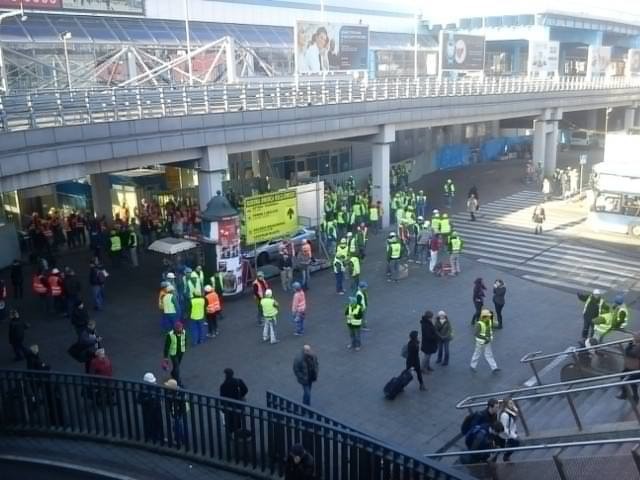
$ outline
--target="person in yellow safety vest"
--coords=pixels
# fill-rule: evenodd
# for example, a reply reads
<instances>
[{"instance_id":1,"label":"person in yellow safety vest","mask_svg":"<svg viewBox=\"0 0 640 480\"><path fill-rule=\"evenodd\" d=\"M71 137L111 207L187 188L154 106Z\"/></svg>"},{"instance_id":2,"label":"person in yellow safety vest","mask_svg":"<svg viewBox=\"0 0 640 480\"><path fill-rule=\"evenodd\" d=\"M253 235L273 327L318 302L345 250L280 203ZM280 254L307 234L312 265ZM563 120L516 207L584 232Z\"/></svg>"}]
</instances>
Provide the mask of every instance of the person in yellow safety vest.
<instances>
[{"instance_id":1,"label":"person in yellow safety vest","mask_svg":"<svg viewBox=\"0 0 640 480\"><path fill-rule=\"evenodd\" d=\"M368 306L368 295L367 291L368 285L366 281L361 281L355 294L356 302L362 306L362 331L369 331L366 314Z\"/></svg>"},{"instance_id":2,"label":"person in yellow safety vest","mask_svg":"<svg viewBox=\"0 0 640 480\"><path fill-rule=\"evenodd\" d=\"M264 324L262 336L264 342L270 341L271 344L279 343L276 336L276 326L279 306L277 302L273 297L273 293L271 289L267 289L264 296L260 302Z\"/></svg>"},{"instance_id":3,"label":"person in yellow safety vest","mask_svg":"<svg viewBox=\"0 0 640 480\"><path fill-rule=\"evenodd\" d=\"M205 279L204 275L203 268L200 264L195 268L195 272L199 280L199 284L200 286L201 292L203 291L205 283Z\"/></svg>"},{"instance_id":4,"label":"person in yellow safety vest","mask_svg":"<svg viewBox=\"0 0 640 480\"><path fill-rule=\"evenodd\" d=\"M342 256L343 258L347 258L349 253L349 247L348 245L347 238L342 237L336 249L336 257L338 256Z\"/></svg>"},{"instance_id":5,"label":"person in yellow safety vest","mask_svg":"<svg viewBox=\"0 0 640 480\"><path fill-rule=\"evenodd\" d=\"M402 203L401 203L397 206L395 217L396 215L396 224L399 226L402 222L404 219L405 215L405 211L404 207Z\"/></svg>"},{"instance_id":6,"label":"person in yellow safety vest","mask_svg":"<svg viewBox=\"0 0 640 480\"><path fill-rule=\"evenodd\" d=\"M377 205L372 203L369 207L369 226L373 234L376 235L379 229L379 222L380 214Z\"/></svg>"},{"instance_id":7,"label":"person in yellow safety vest","mask_svg":"<svg viewBox=\"0 0 640 480\"><path fill-rule=\"evenodd\" d=\"M427 205L427 196L425 195L423 190L419 190L418 194L416 197L416 212L418 216L425 217L427 213L426 209Z\"/></svg>"},{"instance_id":8,"label":"person in yellow safety vest","mask_svg":"<svg viewBox=\"0 0 640 480\"><path fill-rule=\"evenodd\" d=\"M352 214L353 222L351 222L351 225L356 225L360 223L363 215L362 205L357 201L353 204L352 210Z\"/></svg>"},{"instance_id":9,"label":"person in yellow safety vest","mask_svg":"<svg viewBox=\"0 0 640 480\"><path fill-rule=\"evenodd\" d=\"M447 179L446 183L444 185L444 195L445 195L448 207L451 208L452 204L455 194L455 185L454 185L452 180L451 179Z\"/></svg>"},{"instance_id":10,"label":"person in yellow safety vest","mask_svg":"<svg viewBox=\"0 0 640 480\"><path fill-rule=\"evenodd\" d=\"M362 260L364 259L366 250L368 229L367 225L365 223L361 223L357 229L355 237L358 250L358 254Z\"/></svg>"},{"instance_id":11,"label":"person in yellow safety vest","mask_svg":"<svg viewBox=\"0 0 640 480\"><path fill-rule=\"evenodd\" d=\"M476 324L475 337L475 349L470 364L470 369L475 373L482 352L487 362L494 373L500 370L493 356L491 345L493 337L493 315L491 311L487 309L482 309L479 320Z\"/></svg>"},{"instance_id":12,"label":"person in yellow safety vest","mask_svg":"<svg viewBox=\"0 0 640 480\"><path fill-rule=\"evenodd\" d=\"M174 286L164 281L165 285L159 296L159 305L162 311L161 326L162 331L165 332L169 331L174 328L174 325L178 319L178 303L176 298Z\"/></svg>"},{"instance_id":13,"label":"person in yellow safety vest","mask_svg":"<svg viewBox=\"0 0 640 480\"><path fill-rule=\"evenodd\" d=\"M459 258L463 246L463 242L456 231L452 232L448 242L448 250L450 258L451 270L452 274L456 274L461 273Z\"/></svg>"},{"instance_id":14,"label":"person in yellow safety vest","mask_svg":"<svg viewBox=\"0 0 640 480\"><path fill-rule=\"evenodd\" d=\"M606 304L603 304L602 306L600 315L593 320L594 328L594 335L599 342L602 343L605 336L613 330L617 330L626 327L628 319L628 310L624 302L624 296L621 294L615 296L613 309Z\"/></svg>"},{"instance_id":15,"label":"person in yellow safety vest","mask_svg":"<svg viewBox=\"0 0 640 480\"><path fill-rule=\"evenodd\" d=\"M336 220L328 220L325 224L325 239L327 250L331 254L335 251L337 239L338 239L337 234Z\"/></svg>"},{"instance_id":16,"label":"person in yellow safety vest","mask_svg":"<svg viewBox=\"0 0 640 480\"><path fill-rule=\"evenodd\" d=\"M139 264L138 259L138 250L137 252L138 244L138 238L137 234L133 225L129 225L128 230L128 237L127 235L128 243L128 248L130 255L130 259L133 267L138 267Z\"/></svg>"},{"instance_id":17,"label":"person in yellow safety vest","mask_svg":"<svg viewBox=\"0 0 640 480\"><path fill-rule=\"evenodd\" d=\"M183 323L179 321L177 321L172 329L167 333L165 337L164 354L163 367L168 368L169 361L171 361L172 368L171 373L171 377L177 381L178 385L184 387L181 381L180 374L180 366L183 356L187 349L186 343L186 334Z\"/></svg>"},{"instance_id":18,"label":"person in yellow safety vest","mask_svg":"<svg viewBox=\"0 0 640 480\"><path fill-rule=\"evenodd\" d=\"M440 227L441 223L440 214L439 210L435 209L434 209L432 213L431 226L432 229L434 234L440 233Z\"/></svg>"},{"instance_id":19,"label":"person in yellow safety vest","mask_svg":"<svg viewBox=\"0 0 640 480\"><path fill-rule=\"evenodd\" d=\"M121 238L115 230L111 230L109 240L109 254L111 258L113 265L116 266L120 264L120 258L122 254L122 245Z\"/></svg>"},{"instance_id":20,"label":"person in yellow safety vest","mask_svg":"<svg viewBox=\"0 0 640 480\"><path fill-rule=\"evenodd\" d=\"M387 281L398 281L400 261L402 254L402 245L396 236L392 231L389 235L389 239L387 243L387 247L386 251L388 264L387 269Z\"/></svg>"},{"instance_id":21,"label":"person in yellow safety vest","mask_svg":"<svg viewBox=\"0 0 640 480\"><path fill-rule=\"evenodd\" d=\"M192 298L197 295L202 296L202 289L203 287L201 283L197 271L192 271L189 275L187 282L187 286L189 297Z\"/></svg>"},{"instance_id":22,"label":"person in yellow safety vest","mask_svg":"<svg viewBox=\"0 0 640 480\"><path fill-rule=\"evenodd\" d=\"M205 300L199 292L194 292L194 296L191 298L190 303L189 316L190 320L192 345L194 346L204 342L205 338L204 328L205 310Z\"/></svg>"},{"instance_id":23,"label":"person in yellow safety vest","mask_svg":"<svg viewBox=\"0 0 640 480\"><path fill-rule=\"evenodd\" d=\"M207 337L214 338L219 335L218 324L218 316L222 309L220 300L218 295L212 286L208 285L204 287L205 295L205 307L208 330Z\"/></svg>"},{"instance_id":24,"label":"person in yellow safety vest","mask_svg":"<svg viewBox=\"0 0 640 480\"><path fill-rule=\"evenodd\" d=\"M449 218L447 213L445 212L440 220L440 232L442 236L443 247L444 246L448 245L448 239L450 234L452 230L452 226Z\"/></svg>"},{"instance_id":25,"label":"person in yellow safety vest","mask_svg":"<svg viewBox=\"0 0 640 480\"><path fill-rule=\"evenodd\" d=\"M593 327L593 319L601 315L603 305L606 305L602 296L603 292L599 289L595 288L591 294L577 293L578 299L584 302L583 315L583 320L582 339L585 340L590 338Z\"/></svg>"},{"instance_id":26,"label":"person in yellow safety vest","mask_svg":"<svg viewBox=\"0 0 640 480\"><path fill-rule=\"evenodd\" d=\"M358 253L358 247L356 239L351 232L348 232L346 237L348 249L348 255L350 256L359 254Z\"/></svg>"},{"instance_id":27,"label":"person in yellow safety vest","mask_svg":"<svg viewBox=\"0 0 640 480\"><path fill-rule=\"evenodd\" d=\"M394 196L391 202L391 223L396 223L398 222L397 213L397 209L400 208L401 204L401 196L400 192L397 192Z\"/></svg>"},{"instance_id":28,"label":"person in yellow safety vest","mask_svg":"<svg viewBox=\"0 0 640 480\"><path fill-rule=\"evenodd\" d=\"M350 267L351 283L350 290L353 295L357 290L358 286L360 282L360 277L361 269L360 260L357 254L355 255L351 255L349 259Z\"/></svg>"},{"instance_id":29,"label":"person in yellow safety vest","mask_svg":"<svg viewBox=\"0 0 640 480\"><path fill-rule=\"evenodd\" d=\"M363 306L357 303L357 299L354 297L349 297L349 303L345 310L346 322L349 329L351 341L347 346L348 349L359 351L361 347L361 339L360 332L362 324Z\"/></svg>"},{"instance_id":30,"label":"person in yellow safety vest","mask_svg":"<svg viewBox=\"0 0 640 480\"><path fill-rule=\"evenodd\" d=\"M341 210L337 212L336 220L336 224L338 232L338 237L342 237L346 234L348 219L348 214L346 206L342 206Z\"/></svg>"}]
</instances>

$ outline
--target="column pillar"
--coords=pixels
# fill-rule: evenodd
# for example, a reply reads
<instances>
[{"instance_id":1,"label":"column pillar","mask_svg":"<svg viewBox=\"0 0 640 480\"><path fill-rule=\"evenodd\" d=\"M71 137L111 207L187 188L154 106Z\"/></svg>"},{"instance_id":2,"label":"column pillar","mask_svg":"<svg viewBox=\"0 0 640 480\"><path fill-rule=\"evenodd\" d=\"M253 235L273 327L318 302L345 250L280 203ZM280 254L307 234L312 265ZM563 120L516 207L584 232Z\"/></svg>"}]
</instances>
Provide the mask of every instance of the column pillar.
<instances>
[{"instance_id":1,"label":"column pillar","mask_svg":"<svg viewBox=\"0 0 640 480\"><path fill-rule=\"evenodd\" d=\"M549 122L546 122L545 156L544 167L544 172L545 176L552 176L556 168L557 162L557 154L559 130L558 129L558 121L553 121Z\"/></svg>"},{"instance_id":2,"label":"column pillar","mask_svg":"<svg viewBox=\"0 0 640 480\"><path fill-rule=\"evenodd\" d=\"M128 79L134 78L138 76L137 60L135 55L132 50L133 46L128 48L126 56L127 63Z\"/></svg>"},{"instance_id":3,"label":"column pillar","mask_svg":"<svg viewBox=\"0 0 640 480\"><path fill-rule=\"evenodd\" d=\"M109 174L103 173L99 174L91 174L89 180L90 180L92 200L93 208L94 212L97 217L105 216L107 222L113 222L113 212Z\"/></svg>"},{"instance_id":4,"label":"column pillar","mask_svg":"<svg viewBox=\"0 0 640 480\"><path fill-rule=\"evenodd\" d=\"M260 164L260 150L250 151L251 155L251 165L253 177L260 177L261 175Z\"/></svg>"},{"instance_id":5,"label":"column pillar","mask_svg":"<svg viewBox=\"0 0 640 480\"><path fill-rule=\"evenodd\" d=\"M372 195L374 202L380 201L383 209L382 222L383 229L389 227L390 189L390 143L374 143L372 146Z\"/></svg>"},{"instance_id":6,"label":"column pillar","mask_svg":"<svg viewBox=\"0 0 640 480\"><path fill-rule=\"evenodd\" d=\"M222 192L222 183L226 178L229 165L227 147L224 145L221 146L213 146L207 147L203 156L199 163L198 178L198 188L200 209L204 210L211 199L215 196L218 191Z\"/></svg>"},{"instance_id":7,"label":"column pillar","mask_svg":"<svg viewBox=\"0 0 640 480\"><path fill-rule=\"evenodd\" d=\"M226 39L226 48L225 55L227 75L227 83L237 83L237 75L235 57L235 42L233 37L228 36Z\"/></svg>"},{"instance_id":8,"label":"column pillar","mask_svg":"<svg viewBox=\"0 0 640 480\"><path fill-rule=\"evenodd\" d=\"M636 109L634 108L626 108L625 110L624 121L624 130L625 132L634 127L635 125L635 121Z\"/></svg>"},{"instance_id":9,"label":"column pillar","mask_svg":"<svg viewBox=\"0 0 640 480\"><path fill-rule=\"evenodd\" d=\"M534 167L541 163L544 165L545 163L546 149L546 131L545 124L544 120L535 119L534 122L533 156ZM545 168L545 175L547 175L547 172Z\"/></svg>"}]
</instances>

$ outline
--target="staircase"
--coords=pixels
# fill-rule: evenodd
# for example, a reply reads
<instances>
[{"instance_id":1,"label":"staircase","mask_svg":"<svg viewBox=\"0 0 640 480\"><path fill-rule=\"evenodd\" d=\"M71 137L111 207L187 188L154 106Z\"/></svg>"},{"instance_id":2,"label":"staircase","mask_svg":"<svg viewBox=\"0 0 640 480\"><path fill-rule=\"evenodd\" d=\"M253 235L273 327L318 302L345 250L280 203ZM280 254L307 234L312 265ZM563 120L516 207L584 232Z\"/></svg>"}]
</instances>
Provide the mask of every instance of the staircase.
<instances>
[{"instance_id":1,"label":"staircase","mask_svg":"<svg viewBox=\"0 0 640 480\"><path fill-rule=\"evenodd\" d=\"M462 438L450 447L450 451L425 455L431 458L438 458L479 478L525 480L544 479L575 480L594 479L640 479L640 456L637 451L640 446L640 407L631 400L630 387L639 384L640 380L621 380L620 372L596 376L591 370L588 377L543 385L535 385L498 392L470 396L457 403L456 408L470 411L483 410L490 398L512 398L519 410L518 429L522 447L511 449L497 449L485 452L499 457L500 461L474 465L461 465L460 458L468 452ZM502 463L501 454L506 450L514 450L510 463ZM615 397L624 389L629 391L628 400L622 400Z\"/></svg>"}]
</instances>

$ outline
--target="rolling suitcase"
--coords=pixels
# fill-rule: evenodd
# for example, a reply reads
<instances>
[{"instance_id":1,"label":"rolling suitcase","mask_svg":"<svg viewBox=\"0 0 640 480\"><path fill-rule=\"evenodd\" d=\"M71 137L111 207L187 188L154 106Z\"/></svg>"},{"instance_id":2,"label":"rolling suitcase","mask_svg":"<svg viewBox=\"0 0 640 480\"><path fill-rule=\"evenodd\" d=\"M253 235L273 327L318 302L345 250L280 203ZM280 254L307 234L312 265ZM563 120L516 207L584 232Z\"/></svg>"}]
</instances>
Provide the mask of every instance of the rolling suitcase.
<instances>
[{"instance_id":1,"label":"rolling suitcase","mask_svg":"<svg viewBox=\"0 0 640 480\"><path fill-rule=\"evenodd\" d=\"M393 378L385 385L384 390L385 397L390 400L392 400L411 382L413 378L411 373L409 370L405 370L398 376Z\"/></svg>"}]
</instances>

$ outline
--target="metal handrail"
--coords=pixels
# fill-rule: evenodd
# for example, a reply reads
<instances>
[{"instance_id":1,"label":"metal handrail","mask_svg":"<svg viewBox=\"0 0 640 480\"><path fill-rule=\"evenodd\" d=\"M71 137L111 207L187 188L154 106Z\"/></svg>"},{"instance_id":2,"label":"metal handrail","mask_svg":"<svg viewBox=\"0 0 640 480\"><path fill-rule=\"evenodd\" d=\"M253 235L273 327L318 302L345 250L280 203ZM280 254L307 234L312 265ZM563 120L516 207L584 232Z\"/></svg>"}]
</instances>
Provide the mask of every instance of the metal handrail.
<instances>
[{"instance_id":1,"label":"metal handrail","mask_svg":"<svg viewBox=\"0 0 640 480\"><path fill-rule=\"evenodd\" d=\"M561 356L573 353L590 352L597 351L612 346L616 346L622 344L627 343L633 339L633 337L627 337L627 338L595 345L591 347L572 347L565 351L546 354L542 354L542 351L530 352L524 355L520 360L521 363L526 363L539 360L548 359L554 359Z\"/></svg>"},{"instance_id":2,"label":"metal handrail","mask_svg":"<svg viewBox=\"0 0 640 480\"><path fill-rule=\"evenodd\" d=\"M110 121L244 111L257 111L362 102L460 96L483 96L513 94L553 94L563 92L639 88L640 79L599 79L589 80L566 77L551 79L537 79L519 77L506 79L486 78L482 79L442 80L431 78L409 78L362 80L357 81L341 79L319 81L311 80L294 83L274 83L212 84L193 86L131 87L120 88L92 87L86 89L34 91L18 95L10 93L0 97L0 131L7 131L66 125L90 124Z\"/></svg>"},{"instance_id":3,"label":"metal handrail","mask_svg":"<svg viewBox=\"0 0 640 480\"><path fill-rule=\"evenodd\" d=\"M422 459L377 440L306 418L240 401L181 390L177 392L158 386L118 379L57 372L48 372L2 369L0 376L0 432L61 435L98 441L112 441L203 462L260 478L282 477L284 459L293 443L302 443L315 459L316 475L327 480L358 480L362 478L386 478L384 472L391 471L403 478L415 478L419 480L472 480L469 475L433 461Z\"/></svg>"},{"instance_id":4,"label":"metal handrail","mask_svg":"<svg viewBox=\"0 0 640 480\"><path fill-rule=\"evenodd\" d=\"M556 392L547 392L550 394L559 394L566 393L567 390L576 391L581 390L572 387L576 385L596 382L613 378L621 378L621 373L614 374L610 374L580 379L573 380L565 382L558 382L550 384L525 387L521 387L504 391L473 395L467 396L456 404L457 409L469 408L475 406L486 405L482 403L467 404L470 400L508 397L515 398L514 394L522 392L543 390L563 387L563 389ZM640 374L640 370L627 371L622 375ZM631 380L633 381L617 382L618 383L633 383L640 382L640 380ZM599 388L605 387L611 384L593 386Z\"/></svg>"},{"instance_id":5,"label":"metal handrail","mask_svg":"<svg viewBox=\"0 0 640 480\"><path fill-rule=\"evenodd\" d=\"M607 389L618 387L622 387L626 385L636 384L640 383L640 379L635 380L627 380L605 384L574 388L569 387L565 390L549 392L538 393L526 395L513 395L509 397L515 401L535 399L542 398L565 395L569 393L573 394L587 391ZM461 405L464 401L460 401L456 406L458 409L484 406L487 404L483 402L478 402ZM640 369L632 372L626 372L622 375L633 374L635 373L640 374ZM615 375L616 377L620 377L621 373Z\"/></svg>"},{"instance_id":6,"label":"metal handrail","mask_svg":"<svg viewBox=\"0 0 640 480\"><path fill-rule=\"evenodd\" d=\"M598 445L633 443L640 443L640 437L630 437L632 438L612 439L570 442L563 442L552 444L542 444L512 447L478 450L468 450L427 454L422 455L427 458L435 458L459 456L471 453L473 454L513 452L539 450L556 449L560 449Z\"/></svg>"}]
</instances>

